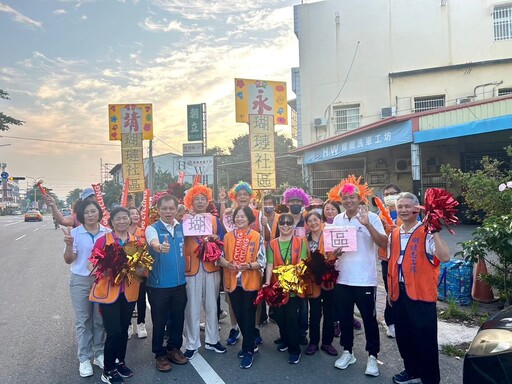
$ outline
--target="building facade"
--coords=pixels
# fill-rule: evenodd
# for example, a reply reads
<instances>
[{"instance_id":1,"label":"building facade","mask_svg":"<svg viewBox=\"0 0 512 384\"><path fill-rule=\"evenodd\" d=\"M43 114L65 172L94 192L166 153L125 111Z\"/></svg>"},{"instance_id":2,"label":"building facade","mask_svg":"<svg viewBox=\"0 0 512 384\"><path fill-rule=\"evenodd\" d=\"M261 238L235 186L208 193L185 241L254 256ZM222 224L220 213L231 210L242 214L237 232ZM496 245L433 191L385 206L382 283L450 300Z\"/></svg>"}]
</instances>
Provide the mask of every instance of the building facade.
<instances>
[{"instance_id":1,"label":"building facade","mask_svg":"<svg viewBox=\"0 0 512 384\"><path fill-rule=\"evenodd\" d=\"M366 0L328 0L294 6L294 30L299 42L300 67L292 69L292 87L297 99L290 103L296 115L296 136L299 148L293 152L302 155L306 179L312 194L322 196L343 177L352 173L363 176L370 186L378 189L391 181L420 195L427 187L446 187L439 169L443 163L466 170L475 170L484 155L505 158L504 146L509 145L512 132L512 82L512 2L489 0L474 1L454 0Z\"/></svg>"}]
</instances>

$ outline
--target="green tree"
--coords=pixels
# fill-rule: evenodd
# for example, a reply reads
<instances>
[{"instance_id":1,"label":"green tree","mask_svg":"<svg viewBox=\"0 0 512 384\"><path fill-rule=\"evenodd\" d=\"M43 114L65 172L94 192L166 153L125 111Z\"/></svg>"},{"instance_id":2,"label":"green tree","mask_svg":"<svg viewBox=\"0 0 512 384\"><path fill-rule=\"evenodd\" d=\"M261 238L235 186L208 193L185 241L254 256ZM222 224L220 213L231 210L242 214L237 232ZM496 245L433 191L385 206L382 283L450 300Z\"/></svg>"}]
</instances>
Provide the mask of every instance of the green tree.
<instances>
[{"instance_id":1,"label":"green tree","mask_svg":"<svg viewBox=\"0 0 512 384\"><path fill-rule=\"evenodd\" d=\"M9 125L15 125L19 126L23 124L25 122L24 121L16 119L10 116L6 115L2 112L0 112L0 131L6 131L10 129ZM1 89L0 90L0 99L9 100L10 100L9 95L8 93Z\"/></svg>"},{"instance_id":2,"label":"green tree","mask_svg":"<svg viewBox=\"0 0 512 384\"><path fill-rule=\"evenodd\" d=\"M177 178L172 176L169 171L162 171L161 169L157 169L155 173L154 172L153 190L156 191L162 191L167 189L169 185L170 184L177 181Z\"/></svg>"},{"instance_id":3,"label":"green tree","mask_svg":"<svg viewBox=\"0 0 512 384\"><path fill-rule=\"evenodd\" d=\"M83 190L79 188L75 188L75 189L69 192L68 193L65 201L68 207L72 208L75 202L79 199L80 199L80 196Z\"/></svg>"},{"instance_id":4,"label":"green tree","mask_svg":"<svg viewBox=\"0 0 512 384\"><path fill-rule=\"evenodd\" d=\"M123 186L113 180L108 180L110 181L105 181L102 185L103 200L106 207L110 210L115 203L120 204L122 191Z\"/></svg>"},{"instance_id":5,"label":"green tree","mask_svg":"<svg viewBox=\"0 0 512 384\"><path fill-rule=\"evenodd\" d=\"M497 160L485 157L482 161L482 169L472 172L464 172L449 166L442 166L443 176L454 186L459 188L469 209L483 212L484 218L482 225L473 232L473 240L461 243L462 251L456 254L474 262L481 258L485 259L493 268L487 276L477 277L486 281L498 290L500 298L508 305L512 299L512 213L512 189L505 187L512 179L512 172L509 166ZM488 257L491 253L495 253L497 257L497 262L492 258ZM506 147L508 154L512 156L512 147Z\"/></svg>"}]
</instances>

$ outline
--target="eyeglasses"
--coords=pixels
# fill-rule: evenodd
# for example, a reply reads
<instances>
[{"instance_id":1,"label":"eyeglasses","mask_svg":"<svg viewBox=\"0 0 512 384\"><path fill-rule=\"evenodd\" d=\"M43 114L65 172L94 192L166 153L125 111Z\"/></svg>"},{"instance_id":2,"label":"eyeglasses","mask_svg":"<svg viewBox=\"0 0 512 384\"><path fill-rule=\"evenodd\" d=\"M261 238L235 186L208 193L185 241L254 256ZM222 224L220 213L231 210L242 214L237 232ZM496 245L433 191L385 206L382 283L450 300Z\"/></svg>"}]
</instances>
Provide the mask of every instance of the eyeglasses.
<instances>
[{"instance_id":1,"label":"eyeglasses","mask_svg":"<svg viewBox=\"0 0 512 384\"><path fill-rule=\"evenodd\" d=\"M278 223L279 225L284 226L293 226L294 222L290 220L282 220L281 222L281 219Z\"/></svg>"}]
</instances>

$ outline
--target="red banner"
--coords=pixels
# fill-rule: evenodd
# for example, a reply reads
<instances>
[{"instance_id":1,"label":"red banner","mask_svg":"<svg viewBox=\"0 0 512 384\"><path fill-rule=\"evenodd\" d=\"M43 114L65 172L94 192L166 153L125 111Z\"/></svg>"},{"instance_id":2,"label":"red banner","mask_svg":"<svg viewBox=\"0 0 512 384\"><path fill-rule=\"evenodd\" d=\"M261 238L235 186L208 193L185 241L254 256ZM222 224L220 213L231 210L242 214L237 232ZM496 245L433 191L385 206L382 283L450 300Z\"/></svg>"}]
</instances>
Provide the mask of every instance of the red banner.
<instances>
[{"instance_id":1,"label":"red banner","mask_svg":"<svg viewBox=\"0 0 512 384\"><path fill-rule=\"evenodd\" d=\"M97 183L99 184L93 184L91 185L95 193L97 203L99 204L102 210L102 214L103 216L101 220L101 224L105 226L108 226L109 213L107 209L103 200L103 196L101 188L101 184Z\"/></svg>"},{"instance_id":2,"label":"red banner","mask_svg":"<svg viewBox=\"0 0 512 384\"><path fill-rule=\"evenodd\" d=\"M179 172L178 181L179 184L182 185L184 184L185 173L186 172L183 171Z\"/></svg>"},{"instance_id":3,"label":"red banner","mask_svg":"<svg viewBox=\"0 0 512 384\"><path fill-rule=\"evenodd\" d=\"M201 181L202 175L200 174L196 174L194 177L193 186L195 186L201 183Z\"/></svg>"},{"instance_id":4,"label":"red banner","mask_svg":"<svg viewBox=\"0 0 512 384\"><path fill-rule=\"evenodd\" d=\"M124 181L121 197L121 201L120 203L121 207L127 207L128 194L129 190L129 178L126 178Z\"/></svg>"},{"instance_id":5,"label":"red banner","mask_svg":"<svg viewBox=\"0 0 512 384\"><path fill-rule=\"evenodd\" d=\"M143 193L143 199L141 205L141 228L144 229L148 226L149 222L150 197L150 191L149 189L145 189Z\"/></svg>"}]
</instances>

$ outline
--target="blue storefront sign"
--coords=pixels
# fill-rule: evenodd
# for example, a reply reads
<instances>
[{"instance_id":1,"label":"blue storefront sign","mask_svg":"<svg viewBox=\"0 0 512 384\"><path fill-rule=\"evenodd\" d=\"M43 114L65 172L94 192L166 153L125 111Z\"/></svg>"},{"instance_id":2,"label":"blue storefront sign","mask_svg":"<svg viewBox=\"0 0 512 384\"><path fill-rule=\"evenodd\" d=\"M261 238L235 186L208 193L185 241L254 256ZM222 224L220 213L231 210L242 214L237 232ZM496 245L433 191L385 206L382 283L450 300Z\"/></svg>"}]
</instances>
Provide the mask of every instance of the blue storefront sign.
<instances>
[{"instance_id":1,"label":"blue storefront sign","mask_svg":"<svg viewBox=\"0 0 512 384\"><path fill-rule=\"evenodd\" d=\"M304 164L312 164L324 161L348 156L356 154L380 149L395 146L412 142L412 125L410 120L402 122L353 135L345 138L341 138L336 142L324 145L304 152Z\"/></svg>"}]
</instances>

